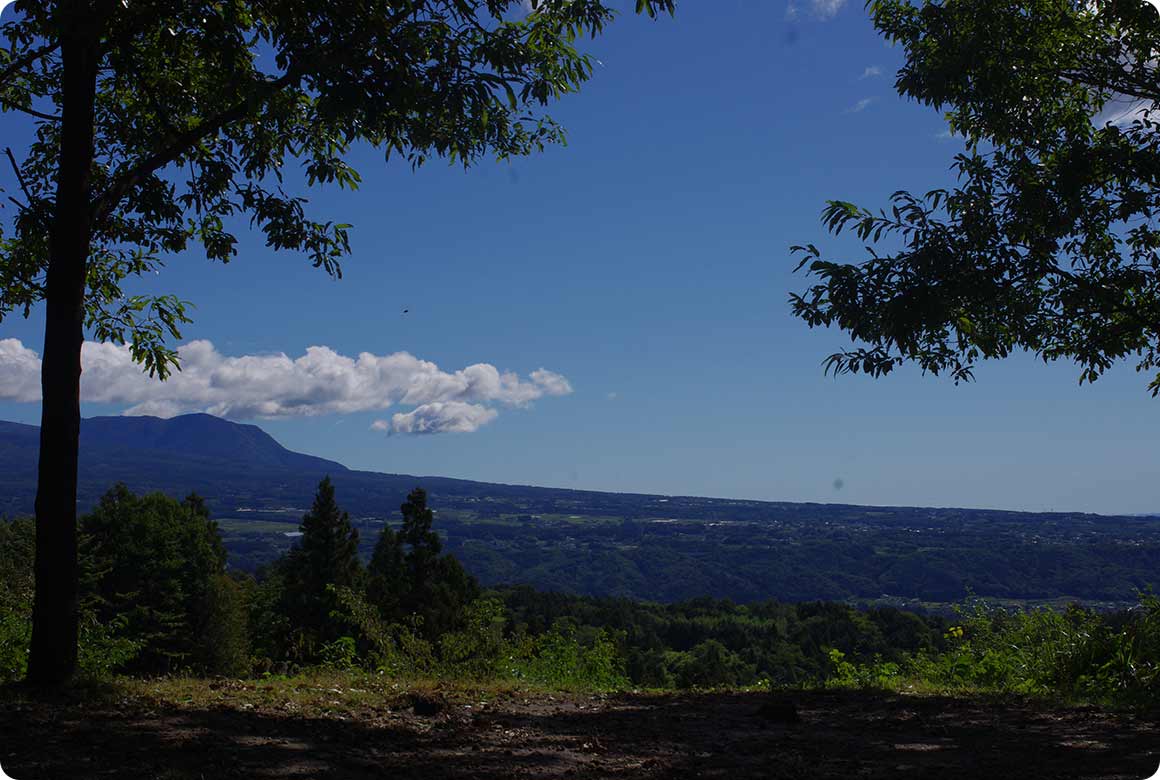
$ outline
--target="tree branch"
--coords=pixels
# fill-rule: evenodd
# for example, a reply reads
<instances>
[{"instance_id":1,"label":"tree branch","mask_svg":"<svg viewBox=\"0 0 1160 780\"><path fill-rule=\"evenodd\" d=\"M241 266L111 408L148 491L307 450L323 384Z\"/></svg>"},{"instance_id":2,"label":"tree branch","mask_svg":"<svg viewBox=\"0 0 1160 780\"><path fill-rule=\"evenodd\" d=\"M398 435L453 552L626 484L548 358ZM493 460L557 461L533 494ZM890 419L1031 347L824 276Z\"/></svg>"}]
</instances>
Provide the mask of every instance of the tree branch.
<instances>
[{"instance_id":1,"label":"tree branch","mask_svg":"<svg viewBox=\"0 0 1160 780\"><path fill-rule=\"evenodd\" d=\"M99 222L107 218L122 198L154 172L175 160L199 142L215 134L233 122L249 117L282 90L298 83L313 72L319 62L333 61L335 55L325 46L321 46L291 65L279 78L258 84L252 93L224 111L173 137L167 145L114 176L108 188L93 201L92 210L94 220ZM391 17L387 22L386 30L390 30L415 11L409 4ZM344 41L340 52L349 54L358 48L354 41Z\"/></svg>"},{"instance_id":2,"label":"tree branch","mask_svg":"<svg viewBox=\"0 0 1160 780\"><path fill-rule=\"evenodd\" d=\"M61 121L60 115L54 115L41 112L34 109L23 107L6 100L0 97L0 105L5 106L11 110L15 110L43 120L57 122Z\"/></svg>"},{"instance_id":3,"label":"tree branch","mask_svg":"<svg viewBox=\"0 0 1160 780\"><path fill-rule=\"evenodd\" d=\"M92 208L94 219L99 222L106 218L125 195L153 172L177 159L180 155L198 143L235 121L245 118L284 88L301 80L306 74L292 68L276 80L259 85L255 92L230 108L184 132L177 134L167 146L140 160L134 165L115 176L108 188L94 201Z\"/></svg>"},{"instance_id":4,"label":"tree branch","mask_svg":"<svg viewBox=\"0 0 1160 780\"><path fill-rule=\"evenodd\" d=\"M0 88L2 88L7 80L24 68L33 63L38 59L51 53L59 47L59 42L55 42L27 52L22 56L17 58L4 68L0 73Z\"/></svg>"},{"instance_id":5,"label":"tree branch","mask_svg":"<svg viewBox=\"0 0 1160 780\"><path fill-rule=\"evenodd\" d=\"M31 194L28 188L21 171L16 161L13 153L10 147L6 147L5 152L21 189L24 193L30 204L36 200Z\"/></svg>"}]
</instances>

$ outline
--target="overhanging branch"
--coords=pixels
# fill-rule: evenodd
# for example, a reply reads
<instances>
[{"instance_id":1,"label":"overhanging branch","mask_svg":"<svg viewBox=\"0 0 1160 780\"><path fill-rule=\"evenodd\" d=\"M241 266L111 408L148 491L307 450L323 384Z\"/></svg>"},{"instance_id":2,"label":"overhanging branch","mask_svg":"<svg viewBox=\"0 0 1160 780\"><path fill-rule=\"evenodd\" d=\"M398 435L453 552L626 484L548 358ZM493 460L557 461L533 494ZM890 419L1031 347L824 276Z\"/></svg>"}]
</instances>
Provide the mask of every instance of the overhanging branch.
<instances>
[{"instance_id":1,"label":"overhanging branch","mask_svg":"<svg viewBox=\"0 0 1160 780\"><path fill-rule=\"evenodd\" d=\"M59 46L59 42L55 42L30 51L12 61L0 73L0 88L3 88L7 80L37 60L55 51Z\"/></svg>"},{"instance_id":2,"label":"overhanging branch","mask_svg":"<svg viewBox=\"0 0 1160 780\"><path fill-rule=\"evenodd\" d=\"M49 114L15 104L0 97L0 103L9 109L21 112L37 118L49 121L57 122L61 121L61 116Z\"/></svg>"},{"instance_id":3,"label":"overhanging branch","mask_svg":"<svg viewBox=\"0 0 1160 780\"><path fill-rule=\"evenodd\" d=\"M173 137L164 147L117 173L107 189L93 201L92 210L94 220L101 223L127 194L154 172L174 161L198 143L214 135L232 123L252 116L272 98L283 90L296 85L316 71L321 63L344 57L358 48L356 41L344 41L337 53L327 47L319 47L292 64L279 78L257 84L252 92L237 103L216 115ZM386 30L390 30L415 11L409 4L387 20ZM370 33L381 32L369 28Z\"/></svg>"}]
</instances>

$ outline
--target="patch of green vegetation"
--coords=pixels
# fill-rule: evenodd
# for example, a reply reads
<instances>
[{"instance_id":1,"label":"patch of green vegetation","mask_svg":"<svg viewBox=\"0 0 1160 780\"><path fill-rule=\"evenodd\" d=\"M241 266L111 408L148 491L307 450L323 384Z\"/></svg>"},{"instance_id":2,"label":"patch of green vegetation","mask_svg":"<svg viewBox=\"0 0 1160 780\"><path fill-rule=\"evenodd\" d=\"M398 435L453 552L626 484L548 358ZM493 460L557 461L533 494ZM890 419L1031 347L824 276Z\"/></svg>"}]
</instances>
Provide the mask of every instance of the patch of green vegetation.
<instances>
[{"instance_id":1,"label":"patch of green vegetation","mask_svg":"<svg viewBox=\"0 0 1160 780\"><path fill-rule=\"evenodd\" d=\"M869 662L851 662L839 648L829 648L830 667L824 684L831 687L878 688L954 694L976 693L1015 694L1077 702L1154 707L1160 703L1160 597L1143 593L1136 608L1126 613L1102 614L1073 605L1062 611L1050 608L1012 609L975 599L958 607L959 620L946 628L946 646L939 651L909 654L899 662L885 661L878 655Z\"/></svg>"},{"instance_id":2,"label":"patch of green vegetation","mask_svg":"<svg viewBox=\"0 0 1160 780\"><path fill-rule=\"evenodd\" d=\"M290 520L275 520L259 517L250 518L230 517L216 519L223 536L234 533L251 534L261 534L265 533L280 534L297 531L297 527L301 519L300 517Z\"/></svg>"}]
</instances>

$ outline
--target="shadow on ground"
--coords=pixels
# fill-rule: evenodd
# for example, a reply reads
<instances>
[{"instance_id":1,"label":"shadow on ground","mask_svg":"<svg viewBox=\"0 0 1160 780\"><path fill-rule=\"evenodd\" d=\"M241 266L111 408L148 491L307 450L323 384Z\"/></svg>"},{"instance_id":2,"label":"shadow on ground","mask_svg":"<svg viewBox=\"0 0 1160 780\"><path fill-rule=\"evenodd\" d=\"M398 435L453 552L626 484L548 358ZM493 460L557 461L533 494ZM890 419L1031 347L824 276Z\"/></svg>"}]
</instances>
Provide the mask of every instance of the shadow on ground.
<instances>
[{"instance_id":1,"label":"shadow on ground","mask_svg":"<svg viewBox=\"0 0 1160 780\"><path fill-rule=\"evenodd\" d=\"M16 780L71 778L317 778L321 779L576 777L863 778L1112 778L1138 780L1152 776L1160 762L1160 722L1091 708L1055 708L1034 704L849 692L804 692L787 695L801 717L796 724L758 714L770 696L758 694L555 696L517 697L497 702L449 703L434 717L420 717L408 709L370 706L307 719L269 704L260 710L231 706L210 709L141 704L58 704L0 701L0 765Z\"/></svg>"}]
</instances>

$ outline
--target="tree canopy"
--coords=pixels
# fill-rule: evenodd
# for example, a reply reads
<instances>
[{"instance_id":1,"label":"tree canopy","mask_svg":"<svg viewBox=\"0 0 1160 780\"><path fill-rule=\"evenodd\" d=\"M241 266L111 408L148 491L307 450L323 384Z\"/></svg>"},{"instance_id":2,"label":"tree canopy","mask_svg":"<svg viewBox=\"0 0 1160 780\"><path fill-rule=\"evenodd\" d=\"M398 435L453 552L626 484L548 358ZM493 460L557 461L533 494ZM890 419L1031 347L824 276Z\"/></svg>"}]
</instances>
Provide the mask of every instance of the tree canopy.
<instances>
[{"instance_id":1,"label":"tree canopy","mask_svg":"<svg viewBox=\"0 0 1160 780\"><path fill-rule=\"evenodd\" d=\"M1152 371L1160 362L1160 232L1154 216L1159 206L1160 136L1155 112L1160 102L1160 76L1156 56L1160 17L1148 3L1125 0L1086 2L1039 0L1014 4L991 0L947 0L915 4L902 0L874 0L868 5L875 28L906 54L895 85L902 95L944 111L951 131L965 141L965 150L954 158L955 186L917 195L899 190L888 208L874 211L835 199L824 208L823 223L832 234L850 230L869 245L869 258L857 261L827 259L814 243L792 248L818 282L791 298L792 311L811 327L833 325L848 333L855 345L826 359L827 370L883 375L907 360L934 374L947 373L957 381L971 378L976 363L1025 350L1046 361L1069 359L1080 365L1080 382L1093 381L1119 360L1134 360L1138 371ZM1148 385L1154 396L1160 392L1159 374Z\"/></svg>"}]
</instances>

